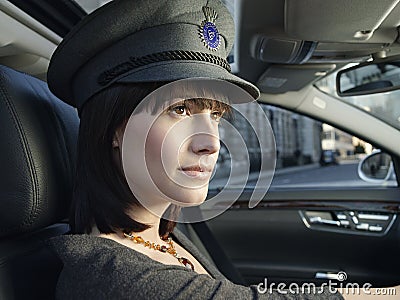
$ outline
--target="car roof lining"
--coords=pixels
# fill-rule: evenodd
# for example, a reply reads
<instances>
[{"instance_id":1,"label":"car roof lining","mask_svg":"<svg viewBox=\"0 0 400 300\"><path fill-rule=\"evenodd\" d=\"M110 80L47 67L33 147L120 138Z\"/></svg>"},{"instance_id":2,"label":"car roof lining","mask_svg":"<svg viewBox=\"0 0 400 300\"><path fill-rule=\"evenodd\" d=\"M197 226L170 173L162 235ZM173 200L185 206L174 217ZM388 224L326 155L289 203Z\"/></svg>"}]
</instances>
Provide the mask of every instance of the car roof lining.
<instances>
[{"instance_id":1,"label":"car roof lining","mask_svg":"<svg viewBox=\"0 0 400 300\"><path fill-rule=\"evenodd\" d=\"M325 1L315 0L286 0L284 14L284 29L287 35L295 39L329 42L338 42L355 43L369 40L373 37L372 43L393 43L397 35L396 28L398 24L398 18L393 19L393 15L399 16L398 0L354 0L350 1L346 0ZM375 31L380 28L387 28L392 30L391 36L384 31Z\"/></svg>"},{"instance_id":2,"label":"car roof lining","mask_svg":"<svg viewBox=\"0 0 400 300\"><path fill-rule=\"evenodd\" d=\"M398 16L400 12L399 0L383 0L378 3L374 0L339 0L332 3L330 1L306 0L300 2L296 0L254 0L250 1L240 0L234 0L237 32L233 68L234 73L255 84L262 83L261 90L265 93L282 93L299 90L335 70L335 68L322 66L336 65L336 70L347 62L362 61L370 58L371 54L390 48L390 55L400 53L400 45L397 41L398 31ZM2 11L21 23L13 30L9 24L2 26L5 33L0 42L0 62L17 69L45 79L46 65L42 59L48 60L55 47L61 39L86 13L75 1L67 0L60 1L42 0L33 1L17 0L4 1L0 0L0 7ZM301 64L270 63L255 58L255 46L260 35L268 39L279 39L300 44L306 41L318 42L309 62ZM378 27L367 40L350 38L350 33L355 28L369 27ZM279 72L286 83L278 89L264 88L275 83L263 81L267 74ZM16 47L22 56L17 58L3 58L8 49L3 47ZM42 36L30 46L23 36L32 36L32 30L35 37ZM23 62L32 62L31 55L37 55L37 64L22 67ZM18 44L8 41L6 36L13 36L18 31ZM271 52L281 53L278 42ZM364 20L373 14L377 14L369 20ZM21 63L8 64L13 60ZM359 9L363 6L369 9ZM357 18L348 17L357 15ZM24 13L21 8L29 14ZM311 71L315 67L315 72ZM48 46L49 41L52 45Z\"/></svg>"},{"instance_id":3,"label":"car roof lining","mask_svg":"<svg viewBox=\"0 0 400 300\"><path fill-rule=\"evenodd\" d=\"M238 75L251 82L256 83L269 68L274 68L274 57L269 62L258 59L254 49L260 36L270 40L277 39L289 42L300 43L306 41L312 41L318 44L309 61L298 66L314 63L336 64L338 68L346 62L363 61L371 57L371 54L387 50L390 56L400 52L398 39L398 16L400 12L399 0L376 1L372 0L347 0L331 1L309 0L302 1L294 0L254 0L250 1L242 0L236 0L238 9L237 20L240 25L237 34L238 53L235 58L236 68ZM286 85L281 92L298 90L298 81L287 80ZM354 37L356 28L361 31L368 27L372 27L370 36L359 38ZM288 77L295 77L298 70L287 68ZM304 86L314 81L313 75L309 74L309 78L304 80ZM280 53L280 44L276 42L276 48L269 52L273 53Z\"/></svg>"},{"instance_id":4,"label":"car roof lining","mask_svg":"<svg viewBox=\"0 0 400 300\"><path fill-rule=\"evenodd\" d=\"M88 14L74 1L66 0L61 1L45 0L25 1L27 0L8 0L17 7L26 12L32 17L60 36L63 37L71 30L73 26Z\"/></svg>"},{"instance_id":5,"label":"car roof lining","mask_svg":"<svg viewBox=\"0 0 400 300\"><path fill-rule=\"evenodd\" d=\"M0 25L3 34L0 37L0 64L2 64L45 80L50 57L61 39L60 37L40 23L12 4L3 0L0 4Z\"/></svg>"}]
</instances>

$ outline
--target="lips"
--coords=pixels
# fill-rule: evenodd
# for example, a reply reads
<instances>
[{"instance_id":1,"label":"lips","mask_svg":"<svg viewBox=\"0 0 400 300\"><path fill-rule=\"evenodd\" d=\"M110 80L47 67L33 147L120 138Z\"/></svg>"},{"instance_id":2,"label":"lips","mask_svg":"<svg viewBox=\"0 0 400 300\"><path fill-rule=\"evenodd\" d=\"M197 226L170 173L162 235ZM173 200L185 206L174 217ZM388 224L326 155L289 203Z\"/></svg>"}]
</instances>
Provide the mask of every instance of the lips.
<instances>
[{"instance_id":1,"label":"lips","mask_svg":"<svg viewBox=\"0 0 400 300\"><path fill-rule=\"evenodd\" d=\"M205 172L212 172L212 168L207 166L187 166L189 167L184 167L180 169L183 171L188 171Z\"/></svg>"},{"instance_id":2,"label":"lips","mask_svg":"<svg viewBox=\"0 0 400 300\"><path fill-rule=\"evenodd\" d=\"M191 166L183 167L179 169L181 171L186 175L193 178L198 178L202 179L205 178L209 178L212 172L212 168L208 166L201 166L197 165L195 166Z\"/></svg>"}]
</instances>

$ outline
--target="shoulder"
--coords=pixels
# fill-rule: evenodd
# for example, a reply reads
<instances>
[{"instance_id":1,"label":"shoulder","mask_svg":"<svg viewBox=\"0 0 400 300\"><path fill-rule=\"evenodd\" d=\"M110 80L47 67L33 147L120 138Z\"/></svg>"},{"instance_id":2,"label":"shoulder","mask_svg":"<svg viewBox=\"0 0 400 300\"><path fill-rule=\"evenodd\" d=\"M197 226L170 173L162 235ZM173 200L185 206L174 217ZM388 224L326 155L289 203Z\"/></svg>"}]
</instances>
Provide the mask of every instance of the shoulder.
<instances>
[{"instance_id":1,"label":"shoulder","mask_svg":"<svg viewBox=\"0 0 400 300\"><path fill-rule=\"evenodd\" d=\"M107 299L116 298L133 299L186 298L196 298L200 299L213 298L212 295L226 296L231 295L250 295L250 289L237 286L227 280L217 280L203 274L198 274L181 266L163 264L153 260L140 253L111 240L87 235L68 235L51 239L47 242L61 259L64 265L57 286L57 299L78 299L82 298L93 299Z\"/></svg>"},{"instance_id":2,"label":"shoulder","mask_svg":"<svg viewBox=\"0 0 400 300\"><path fill-rule=\"evenodd\" d=\"M151 259L147 256L139 252L125 246L111 239L84 234L71 234L54 237L46 241L48 245L60 258L66 265L73 263L89 263L94 260L95 260L98 265L101 261L111 259L122 260L127 263L141 263L145 262L149 264L153 262L157 264L162 264ZM197 254L198 250L183 233L176 229L175 229L173 233L175 239L180 243L187 246Z\"/></svg>"},{"instance_id":3,"label":"shoulder","mask_svg":"<svg viewBox=\"0 0 400 300\"><path fill-rule=\"evenodd\" d=\"M106 265L110 270L119 266L119 262L127 264L136 264L145 265L142 263L151 264L152 260L146 256L138 252L124 246L110 239L82 234L84 235L65 235L49 239L47 243L50 247L60 258L64 264L64 268L82 266L80 265L89 266L92 268L104 268ZM114 263L110 263L112 260Z\"/></svg>"},{"instance_id":4,"label":"shoulder","mask_svg":"<svg viewBox=\"0 0 400 300\"><path fill-rule=\"evenodd\" d=\"M165 265L153 260L141 253L133 250L109 239L87 235L65 235L48 240L47 242L51 249L59 256L63 263L63 268L57 286L57 298L64 299L92 298L101 299L105 299L112 295L114 297L123 297L128 290L132 293L139 294L150 289L145 286L150 284L154 280L152 289L158 285L161 290L163 287L163 283L157 274L163 274L165 282L170 282L173 278L174 274L177 270L176 266ZM185 273L189 273L183 268L178 272Z\"/></svg>"}]
</instances>

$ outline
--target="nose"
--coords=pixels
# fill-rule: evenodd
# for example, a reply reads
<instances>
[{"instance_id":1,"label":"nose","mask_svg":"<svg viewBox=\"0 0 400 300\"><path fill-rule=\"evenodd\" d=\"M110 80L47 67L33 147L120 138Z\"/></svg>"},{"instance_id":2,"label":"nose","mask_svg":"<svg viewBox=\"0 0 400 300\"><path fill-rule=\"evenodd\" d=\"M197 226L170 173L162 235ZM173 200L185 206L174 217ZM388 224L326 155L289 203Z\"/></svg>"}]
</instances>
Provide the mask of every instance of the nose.
<instances>
[{"instance_id":1,"label":"nose","mask_svg":"<svg viewBox=\"0 0 400 300\"><path fill-rule=\"evenodd\" d=\"M196 133L192 138L191 145L191 149L195 154L202 155L207 155L213 154L218 152L220 148L220 142L218 136L213 135L209 133Z\"/></svg>"},{"instance_id":2,"label":"nose","mask_svg":"<svg viewBox=\"0 0 400 300\"><path fill-rule=\"evenodd\" d=\"M211 120L208 114L204 114L202 115L196 115L196 119L195 123L194 130L191 140L190 146L193 153L200 155L207 155L213 154L218 152L220 148L220 142L219 137L218 126L215 122Z\"/></svg>"}]
</instances>

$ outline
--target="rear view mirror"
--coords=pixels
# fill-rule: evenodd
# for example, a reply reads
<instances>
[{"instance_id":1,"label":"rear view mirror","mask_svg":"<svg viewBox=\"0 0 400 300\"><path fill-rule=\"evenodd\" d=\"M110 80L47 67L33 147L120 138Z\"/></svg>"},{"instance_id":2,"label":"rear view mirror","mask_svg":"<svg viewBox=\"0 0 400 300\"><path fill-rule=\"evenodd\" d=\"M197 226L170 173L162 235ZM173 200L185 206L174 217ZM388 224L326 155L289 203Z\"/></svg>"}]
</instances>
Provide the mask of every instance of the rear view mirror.
<instances>
[{"instance_id":1,"label":"rear view mirror","mask_svg":"<svg viewBox=\"0 0 400 300\"><path fill-rule=\"evenodd\" d=\"M377 151L367 156L359 163L358 170L358 174L361 179L368 182L375 183L382 183L386 181L395 179L395 175L392 160L390 155L386 153L380 152L382 151Z\"/></svg>"},{"instance_id":2,"label":"rear view mirror","mask_svg":"<svg viewBox=\"0 0 400 300\"><path fill-rule=\"evenodd\" d=\"M371 62L366 62L350 68L342 70L338 72L336 81L337 89L338 96L347 96L364 95L390 91L393 90L400 89L400 58L398 55L397 57L378 59Z\"/></svg>"}]
</instances>

